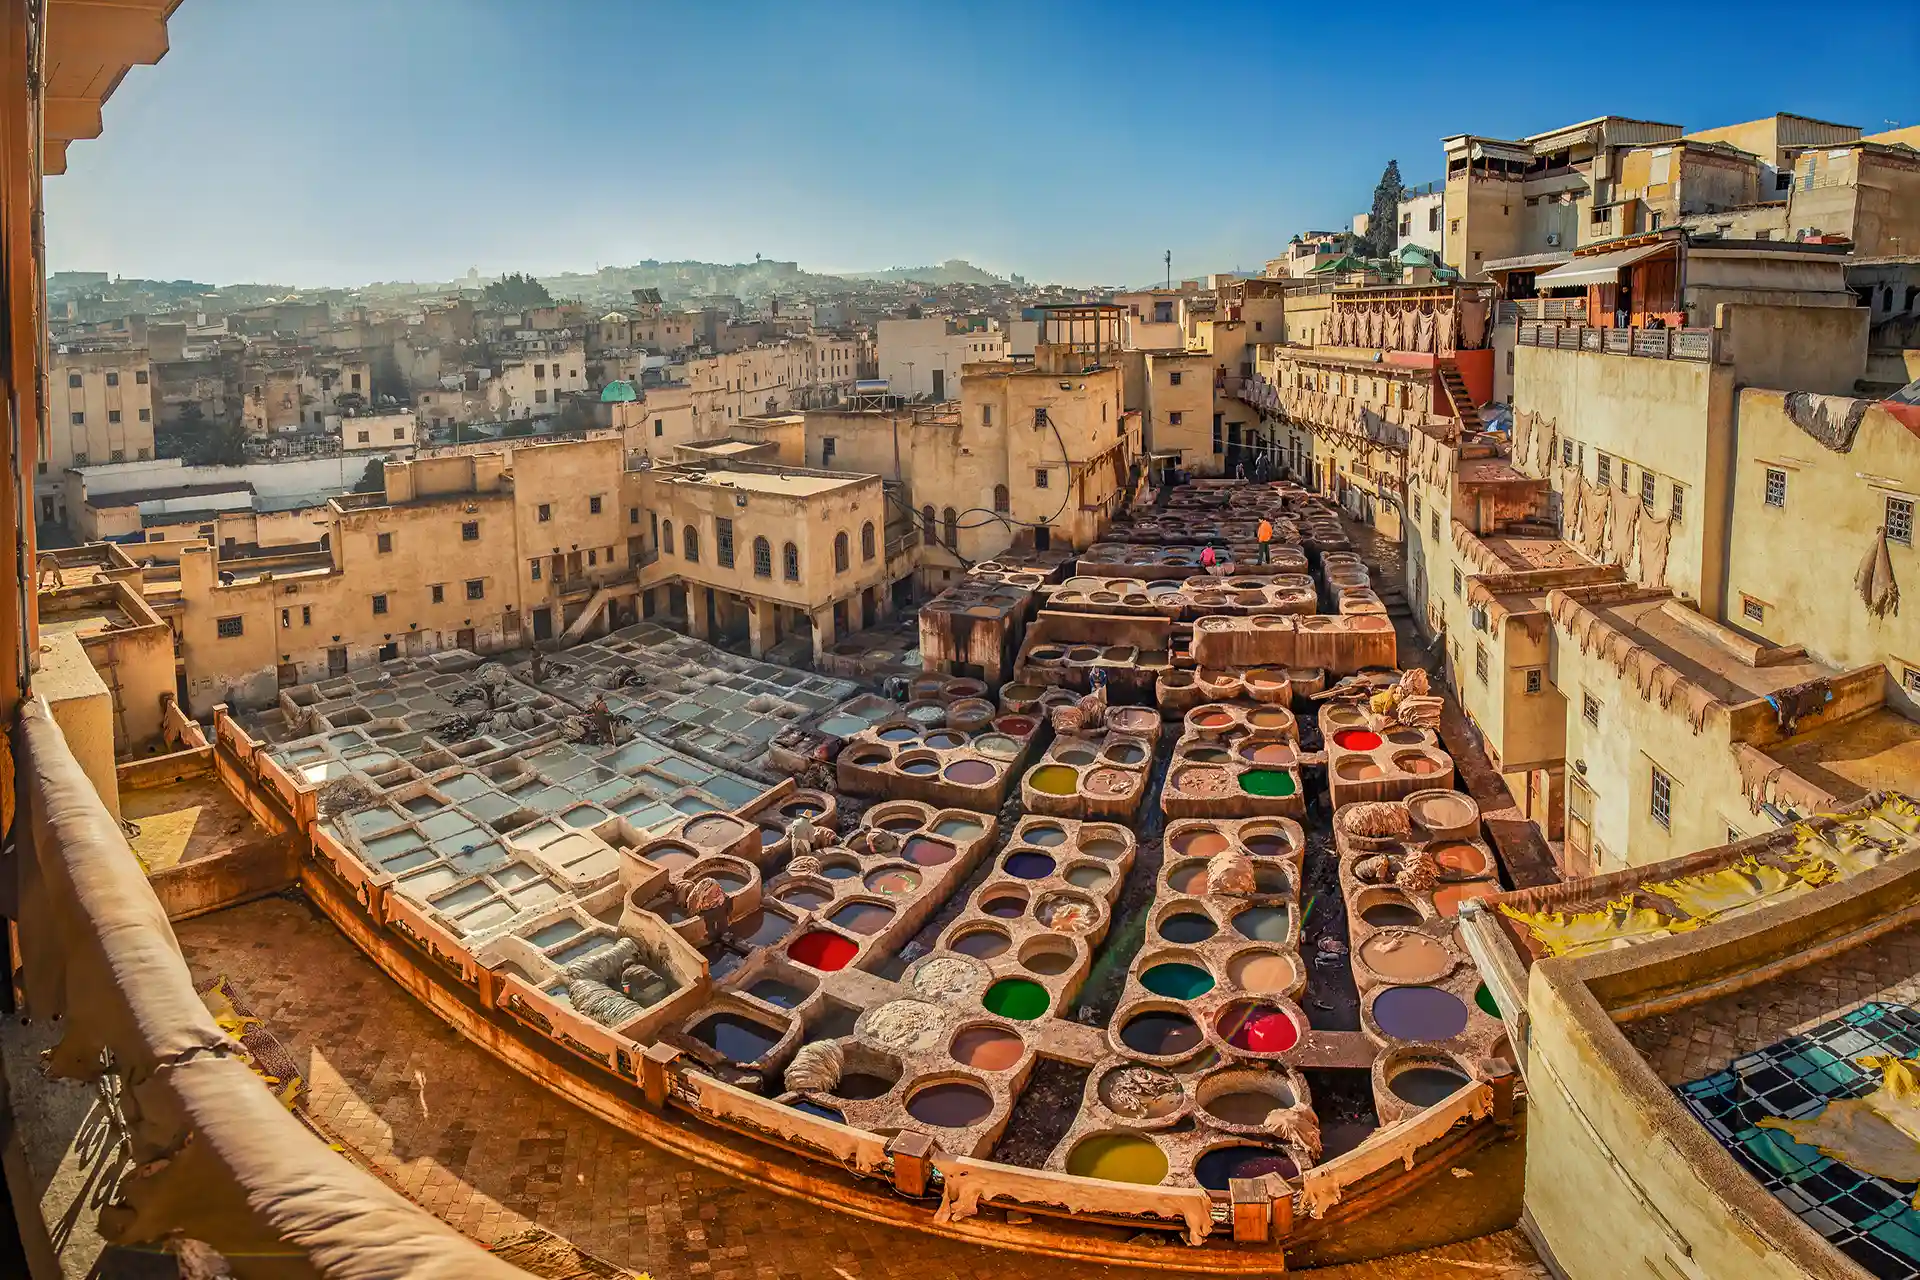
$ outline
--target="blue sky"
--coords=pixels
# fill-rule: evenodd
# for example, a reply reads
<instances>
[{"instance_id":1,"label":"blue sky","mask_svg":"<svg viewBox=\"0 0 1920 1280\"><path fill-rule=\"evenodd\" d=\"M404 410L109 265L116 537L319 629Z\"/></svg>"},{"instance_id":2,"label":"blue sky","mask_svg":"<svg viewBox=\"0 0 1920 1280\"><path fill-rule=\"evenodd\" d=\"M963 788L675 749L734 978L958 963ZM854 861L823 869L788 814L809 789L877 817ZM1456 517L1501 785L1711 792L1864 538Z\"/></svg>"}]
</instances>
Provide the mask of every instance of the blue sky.
<instances>
[{"instance_id":1,"label":"blue sky","mask_svg":"<svg viewBox=\"0 0 1920 1280\"><path fill-rule=\"evenodd\" d=\"M637 0L185 0L170 24L172 49L157 67L133 69L106 108L106 136L70 148L68 175L47 181L51 266L166 278L328 285L523 269L545 274L648 259L796 259L811 269L876 269L964 257L993 270L1082 284L1150 281L1171 248L1176 275L1259 266L1296 230L1337 224L1364 207L1388 157L1410 184L1441 176L1440 137L1458 131L1517 137L1609 112L1703 128L1788 110L1876 129L1920 120L1920 4L1901 1L1660 5L1636 31L1631 8L1588 22L1577 9L1493 1L1444 10L1375 9L1385 29L1366 33L1358 11L1262 4L1011 3L642 3Z\"/></svg>"}]
</instances>

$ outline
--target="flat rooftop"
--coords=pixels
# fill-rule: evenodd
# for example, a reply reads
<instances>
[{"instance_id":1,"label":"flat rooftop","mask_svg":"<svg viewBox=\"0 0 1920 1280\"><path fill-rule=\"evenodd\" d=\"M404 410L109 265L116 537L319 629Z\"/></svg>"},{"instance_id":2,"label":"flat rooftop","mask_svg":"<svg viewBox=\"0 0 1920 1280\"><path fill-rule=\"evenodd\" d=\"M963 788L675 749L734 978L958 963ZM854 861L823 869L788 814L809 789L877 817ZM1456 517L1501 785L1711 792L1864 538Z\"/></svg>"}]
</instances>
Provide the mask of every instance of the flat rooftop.
<instances>
[{"instance_id":1,"label":"flat rooftop","mask_svg":"<svg viewBox=\"0 0 1920 1280\"><path fill-rule=\"evenodd\" d=\"M680 473L655 471L657 478L685 484L703 484L778 495L805 497L853 486L872 478L866 475L795 471L768 473L749 471L726 470L722 471Z\"/></svg>"},{"instance_id":2,"label":"flat rooftop","mask_svg":"<svg viewBox=\"0 0 1920 1280\"><path fill-rule=\"evenodd\" d=\"M1667 597L1613 603L1585 602L1584 606L1621 631L1631 632L1636 642L1728 705L1748 702L1799 684L1834 674L1834 669L1803 655L1767 665L1752 665L1731 644L1740 638L1727 632L1728 644L1717 643L1710 633L1681 621L1667 608L1684 609ZM1760 646L1759 653L1767 653L1772 646Z\"/></svg>"},{"instance_id":3,"label":"flat rooftop","mask_svg":"<svg viewBox=\"0 0 1920 1280\"><path fill-rule=\"evenodd\" d=\"M1516 572L1593 567L1593 563L1570 544L1558 538L1495 534L1482 536L1481 540L1503 563Z\"/></svg>"},{"instance_id":4,"label":"flat rooftop","mask_svg":"<svg viewBox=\"0 0 1920 1280\"><path fill-rule=\"evenodd\" d=\"M1822 727L1766 750L1765 754L1842 801L1849 804L1876 790L1911 789L1920 777L1920 725L1883 706L1866 715Z\"/></svg>"}]
</instances>

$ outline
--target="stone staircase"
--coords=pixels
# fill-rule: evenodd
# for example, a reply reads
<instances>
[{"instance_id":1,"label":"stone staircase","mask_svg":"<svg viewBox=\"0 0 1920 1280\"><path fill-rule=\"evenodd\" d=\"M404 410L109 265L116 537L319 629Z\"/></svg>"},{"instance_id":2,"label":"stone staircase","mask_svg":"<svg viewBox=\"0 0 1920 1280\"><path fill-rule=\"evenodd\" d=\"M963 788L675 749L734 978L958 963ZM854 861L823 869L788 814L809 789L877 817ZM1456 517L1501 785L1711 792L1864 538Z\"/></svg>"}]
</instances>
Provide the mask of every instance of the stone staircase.
<instances>
[{"instance_id":1,"label":"stone staircase","mask_svg":"<svg viewBox=\"0 0 1920 1280\"><path fill-rule=\"evenodd\" d=\"M1443 359L1438 364L1438 372L1464 431L1480 431L1484 429L1484 425L1467 385L1456 363L1450 359Z\"/></svg>"}]
</instances>

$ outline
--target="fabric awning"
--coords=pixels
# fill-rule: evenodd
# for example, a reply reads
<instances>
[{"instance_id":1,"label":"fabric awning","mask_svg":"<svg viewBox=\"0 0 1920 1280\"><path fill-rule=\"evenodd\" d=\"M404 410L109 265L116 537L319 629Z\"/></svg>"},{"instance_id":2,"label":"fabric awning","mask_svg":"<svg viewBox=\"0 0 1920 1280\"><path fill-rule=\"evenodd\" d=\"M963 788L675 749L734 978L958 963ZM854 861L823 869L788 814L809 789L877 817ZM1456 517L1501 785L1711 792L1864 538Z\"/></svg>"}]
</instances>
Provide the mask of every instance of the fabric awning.
<instances>
[{"instance_id":1,"label":"fabric awning","mask_svg":"<svg viewBox=\"0 0 1920 1280\"><path fill-rule=\"evenodd\" d=\"M1503 161L1510 164L1529 165L1537 158L1531 148L1519 145L1505 145L1480 141L1472 144L1469 154L1472 159L1491 159Z\"/></svg>"},{"instance_id":2,"label":"fabric awning","mask_svg":"<svg viewBox=\"0 0 1920 1280\"><path fill-rule=\"evenodd\" d=\"M1564 265L1536 276L1534 283L1537 289L1616 283L1620 270L1650 257L1671 251L1674 247L1673 241L1575 258Z\"/></svg>"}]
</instances>

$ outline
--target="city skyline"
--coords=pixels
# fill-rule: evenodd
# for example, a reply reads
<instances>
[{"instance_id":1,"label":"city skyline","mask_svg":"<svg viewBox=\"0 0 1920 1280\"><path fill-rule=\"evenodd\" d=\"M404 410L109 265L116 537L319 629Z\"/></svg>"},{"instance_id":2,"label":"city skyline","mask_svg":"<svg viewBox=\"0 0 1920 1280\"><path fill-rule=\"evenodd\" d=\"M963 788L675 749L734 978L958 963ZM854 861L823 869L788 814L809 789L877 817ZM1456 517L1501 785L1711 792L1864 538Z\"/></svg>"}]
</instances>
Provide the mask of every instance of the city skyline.
<instances>
[{"instance_id":1,"label":"city skyline","mask_svg":"<svg viewBox=\"0 0 1920 1280\"><path fill-rule=\"evenodd\" d=\"M1329 43L1384 38L1309 30L1248 6L1222 6L1168 29L1143 8L976 9L964 20L852 4L799 16L770 9L637 14L631 5L575 0L532 14L508 4L427 0L394 13L352 0L315 13L197 0L172 18L174 52L115 96L104 137L72 149L69 174L48 183L49 266L163 279L274 280L310 288L524 270L546 276L648 260L751 261L756 252L828 274L964 259L995 273L1080 285L1147 282L1171 249L1176 276L1257 267L1299 229L1340 227L1366 206L1383 165L1394 158L1409 185L1440 178L1443 132L1520 136L1614 111L1703 128L1790 110L1879 130L1920 116L1873 77L1834 78L1783 94L1738 47L1704 39L1725 17L1691 9L1646 25L1625 87L1523 67L1539 48L1518 5L1488 13L1478 66L1518 68L1464 84L1458 63L1414 56L1393 65L1328 52ZM1846 57L1853 25L1845 12L1794 37L1802 58ZM1920 17L1853 5L1889 48L1920 47ZM1222 91L1244 76L1271 82L1268 95Z\"/></svg>"}]
</instances>

